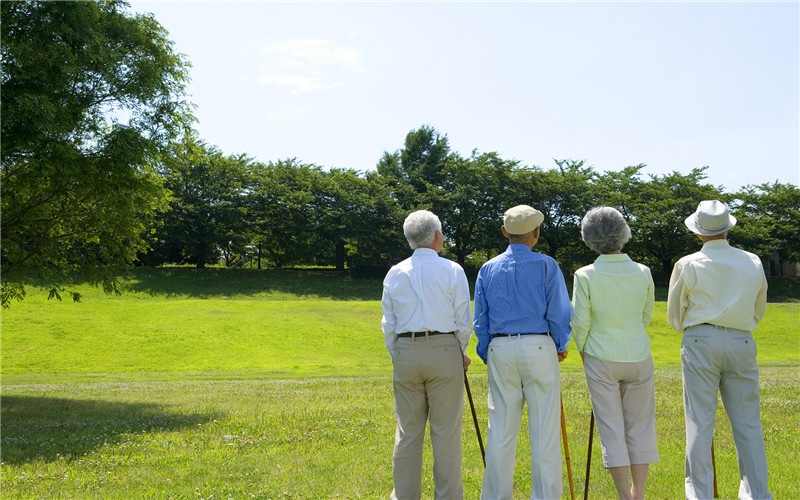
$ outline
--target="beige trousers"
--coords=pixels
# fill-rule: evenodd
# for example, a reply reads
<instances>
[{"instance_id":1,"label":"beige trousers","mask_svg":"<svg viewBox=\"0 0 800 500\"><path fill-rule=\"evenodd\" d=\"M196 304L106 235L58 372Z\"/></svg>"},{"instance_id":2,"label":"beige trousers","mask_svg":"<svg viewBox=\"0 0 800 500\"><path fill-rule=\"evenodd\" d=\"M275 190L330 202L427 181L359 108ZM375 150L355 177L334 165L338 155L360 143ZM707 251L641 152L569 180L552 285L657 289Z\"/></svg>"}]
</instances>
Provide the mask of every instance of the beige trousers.
<instances>
[{"instance_id":1,"label":"beige trousers","mask_svg":"<svg viewBox=\"0 0 800 500\"><path fill-rule=\"evenodd\" d=\"M430 435L434 458L433 472L436 500L461 500L463 496L461 464L462 454L461 442L462 434L464 374L463 367L463 356L455 335L437 335L398 339L393 359L394 371L393 385L394 389L396 418L397 422L393 458L394 489L390 498L401 500L417 500L421 498L422 460L426 421L430 426Z\"/></svg>"},{"instance_id":2,"label":"beige trousers","mask_svg":"<svg viewBox=\"0 0 800 500\"><path fill-rule=\"evenodd\" d=\"M584 369L592 403L592 407L601 439L603 463L606 468L655 463L660 460L657 449L655 417L654 366L652 356L641 362L607 362L585 353L584 362Z\"/></svg>"}]
</instances>

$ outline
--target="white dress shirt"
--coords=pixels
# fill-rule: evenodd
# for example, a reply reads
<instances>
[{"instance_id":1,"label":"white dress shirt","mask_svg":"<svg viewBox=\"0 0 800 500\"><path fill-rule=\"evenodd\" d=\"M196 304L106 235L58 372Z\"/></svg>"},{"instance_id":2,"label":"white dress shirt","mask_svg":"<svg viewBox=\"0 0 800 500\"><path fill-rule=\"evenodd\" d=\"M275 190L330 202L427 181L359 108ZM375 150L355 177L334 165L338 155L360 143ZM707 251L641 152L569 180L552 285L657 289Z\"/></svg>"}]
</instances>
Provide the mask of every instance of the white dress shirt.
<instances>
[{"instance_id":1,"label":"white dress shirt","mask_svg":"<svg viewBox=\"0 0 800 500\"><path fill-rule=\"evenodd\" d=\"M390 269L383 282L382 306L383 314L381 326L384 333L386 347L393 356L398 333L431 331L455 332L463 354L466 350L471 334L470 292L466 276L461 266L454 262L439 256L435 250L427 248L417 248L412 256L397 264Z\"/></svg>"},{"instance_id":2,"label":"white dress shirt","mask_svg":"<svg viewBox=\"0 0 800 500\"><path fill-rule=\"evenodd\" d=\"M731 246L726 240L712 240L706 242L700 251L681 258L675 265L670 279L667 310L668 321L675 330L681 333L690 327L702 324L709 324L751 332L765 314L766 306L767 282L760 259L753 254Z\"/></svg>"}]
</instances>

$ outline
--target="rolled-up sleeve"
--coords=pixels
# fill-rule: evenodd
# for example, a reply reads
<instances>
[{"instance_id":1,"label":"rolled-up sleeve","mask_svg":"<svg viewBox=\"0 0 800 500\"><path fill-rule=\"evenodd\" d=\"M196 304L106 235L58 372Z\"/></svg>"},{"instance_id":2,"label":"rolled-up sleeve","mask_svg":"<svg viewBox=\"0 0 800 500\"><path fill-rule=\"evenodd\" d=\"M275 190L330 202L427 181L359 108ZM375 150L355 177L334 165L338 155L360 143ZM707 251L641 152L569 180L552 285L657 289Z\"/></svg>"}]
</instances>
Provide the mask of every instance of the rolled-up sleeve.
<instances>
[{"instance_id":1,"label":"rolled-up sleeve","mask_svg":"<svg viewBox=\"0 0 800 500\"><path fill-rule=\"evenodd\" d=\"M392 357L393 355L394 348L397 342L396 327L397 318L393 306L389 291L388 276L384 282L381 302L381 306L383 314L381 321L381 326L384 336L386 347Z\"/></svg>"},{"instance_id":2,"label":"rolled-up sleeve","mask_svg":"<svg viewBox=\"0 0 800 500\"><path fill-rule=\"evenodd\" d=\"M469 287L466 275L460 266L455 268L455 276L453 282L454 286L451 292L453 302L454 318L454 328L462 351L465 355L472 331Z\"/></svg>"},{"instance_id":3,"label":"rolled-up sleeve","mask_svg":"<svg viewBox=\"0 0 800 500\"><path fill-rule=\"evenodd\" d=\"M588 335L591 323L591 304L589 294L588 283L582 274L576 273L574 277L572 305L573 309L570 323L574 340L578 351L583 352Z\"/></svg>"},{"instance_id":4,"label":"rolled-up sleeve","mask_svg":"<svg viewBox=\"0 0 800 500\"><path fill-rule=\"evenodd\" d=\"M685 287L683 269L679 262L674 267L670 279L668 288L667 317L669 323L676 332L684 333L684 328L683 324L688 306L688 297L685 291Z\"/></svg>"},{"instance_id":5,"label":"rolled-up sleeve","mask_svg":"<svg viewBox=\"0 0 800 500\"><path fill-rule=\"evenodd\" d=\"M485 363L487 362L488 348L490 340L489 323L487 303L483 285L483 277L480 271L476 282L474 300L474 318L473 327L478 341L476 351L478 355Z\"/></svg>"},{"instance_id":6,"label":"rolled-up sleeve","mask_svg":"<svg viewBox=\"0 0 800 500\"><path fill-rule=\"evenodd\" d=\"M570 320L572 313L572 307L563 275L557 263L552 260L552 268L547 274L548 282L545 289L551 292L548 297L546 318L549 327L550 333L555 343L558 352L563 352L567 350L567 344L571 336Z\"/></svg>"}]
</instances>

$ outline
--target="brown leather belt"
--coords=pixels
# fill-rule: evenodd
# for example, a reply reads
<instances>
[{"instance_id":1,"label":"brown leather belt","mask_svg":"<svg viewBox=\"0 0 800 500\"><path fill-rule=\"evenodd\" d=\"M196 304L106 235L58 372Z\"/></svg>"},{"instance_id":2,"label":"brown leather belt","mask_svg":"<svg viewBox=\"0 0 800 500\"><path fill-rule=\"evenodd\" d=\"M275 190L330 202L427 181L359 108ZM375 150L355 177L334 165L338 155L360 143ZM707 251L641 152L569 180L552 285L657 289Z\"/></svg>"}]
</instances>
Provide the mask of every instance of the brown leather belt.
<instances>
[{"instance_id":1,"label":"brown leather belt","mask_svg":"<svg viewBox=\"0 0 800 500\"><path fill-rule=\"evenodd\" d=\"M455 332L449 332L429 331L427 332L423 331L421 332L405 332L397 334L397 338L408 338L421 337L437 335L451 335Z\"/></svg>"}]
</instances>

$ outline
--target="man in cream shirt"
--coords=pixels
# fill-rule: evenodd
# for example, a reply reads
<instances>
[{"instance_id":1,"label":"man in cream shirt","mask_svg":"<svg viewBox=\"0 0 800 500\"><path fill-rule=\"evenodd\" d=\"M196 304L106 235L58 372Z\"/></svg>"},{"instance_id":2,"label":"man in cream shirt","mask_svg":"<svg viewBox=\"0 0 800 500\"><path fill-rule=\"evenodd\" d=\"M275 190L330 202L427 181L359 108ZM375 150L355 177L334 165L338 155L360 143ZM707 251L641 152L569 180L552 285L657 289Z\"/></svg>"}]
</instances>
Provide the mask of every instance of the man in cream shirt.
<instances>
[{"instance_id":1,"label":"man in cream shirt","mask_svg":"<svg viewBox=\"0 0 800 500\"><path fill-rule=\"evenodd\" d=\"M711 449L719 391L733 431L740 475L739 499L772 499L767 483L767 467L764 440L760 417L760 401L755 342L751 333L765 314L767 285L761 261L756 255L730 246L726 234L737 223L724 204L716 200L700 202L696 212L685 220L685 224L703 243L702 249L679 260L674 267L669 286L667 315L670 325L678 332L684 334L681 351L686 429L686 467L685 490L687 499L713 499L713 479Z\"/></svg>"}]
</instances>

